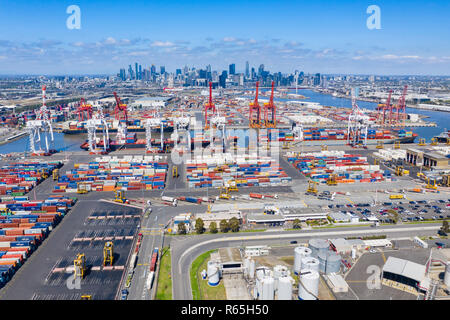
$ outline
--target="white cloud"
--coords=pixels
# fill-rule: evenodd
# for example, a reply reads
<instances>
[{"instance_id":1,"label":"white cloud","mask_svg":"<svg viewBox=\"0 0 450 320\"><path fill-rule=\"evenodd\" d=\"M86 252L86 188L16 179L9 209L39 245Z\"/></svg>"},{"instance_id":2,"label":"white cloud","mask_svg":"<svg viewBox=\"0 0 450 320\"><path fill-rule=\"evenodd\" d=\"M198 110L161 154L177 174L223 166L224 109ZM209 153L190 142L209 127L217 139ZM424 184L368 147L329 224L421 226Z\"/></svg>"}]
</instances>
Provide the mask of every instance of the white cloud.
<instances>
[{"instance_id":1,"label":"white cloud","mask_svg":"<svg viewBox=\"0 0 450 320\"><path fill-rule=\"evenodd\" d=\"M175 44L169 41L164 42L162 41L154 41L151 46L154 47L167 47L174 46Z\"/></svg>"}]
</instances>

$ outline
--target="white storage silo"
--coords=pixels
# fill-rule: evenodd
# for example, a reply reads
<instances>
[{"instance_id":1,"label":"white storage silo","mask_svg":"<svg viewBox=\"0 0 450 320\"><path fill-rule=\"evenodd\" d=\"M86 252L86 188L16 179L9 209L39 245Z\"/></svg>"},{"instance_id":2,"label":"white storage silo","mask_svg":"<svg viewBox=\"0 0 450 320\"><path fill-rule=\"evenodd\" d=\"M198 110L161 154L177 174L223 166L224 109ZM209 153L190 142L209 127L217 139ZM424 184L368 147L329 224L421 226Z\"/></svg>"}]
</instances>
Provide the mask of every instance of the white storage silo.
<instances>
[{"instance_id":1,"label":"white storage silo","mask_svg":"<svg viewBox=\"0 0 450 320\"><path fill-rule=\"evenodd\" d=\"M273 276L275 281L275 290L277 290L278 286L278 280L279 278L288 276L290 273L287 267L282 265L276 265L274 268L273 272Z\"/></svg>"},{"instance_id":2,"label":"white storage silo","mask_svg":"<svg viewBox=\"0 0 450 320\"><path fill-rule=\"evenodd\" d=\"M256 265L255 267L255 262L252 258L250 261L249 268L249 273L248 275L250 279L253 279L255 275L255 271Z\"/></svg>"},{"instance_id":3,"label":"white storage silo","mask_svg":"<svg viewBox=\"0 0 450 320\"><path fill-rule=\"evenodd\" d=\"M211 261L209 261L207 265L207 269L208 283L210 286L216 286L219 284L220 278L219 272L219 268L215 262Z\"/></svg>"},{"instance_id":4,"label":"white storage silo","mask_svg":"<svg viewBox=\"0 0 450 320\"><path fill-rule=\"evenodd\" d=\"M450 286L450 262L447 263L445 274L444 277L444 283L447 287L449 290Z\"/></svg>"},{"instance_id":5,"label":"white storage silo","mask_svg":"<svg viewBox=\"0 0 450 320\"><path fill-rule=\"evenodd\" d=\"M329 255L328 252L319 252L317 258L319 262L319 271L323 273L327 272L326 271L326 266L328 255Z\"/></svg>"},{"instance_id":6,"label":"white storage silo","mask_svg":"<svg viewBox=\"0 0 450 320\"><path fill-rule=\"evenodd\" d=\"M274 283L274 279L271 277L264 277L262 281L262 295L260 295L260 300L274 300L274 290L275 292Z\"/></svg>"},{"instance_id":7,"label":"white storage silo","mask_svg":"<svg viewBox=\"0 0 450 320\"><path fill-rule=\"evenodd\" d=\"M317 300L318 295L319 279L319 273L315 271L311 270L302 270L299 277L299 283L298 298L301 300Z\"/></svg>"},{"instance_id":8,"label":"white storage silo","mask_svg":"<svg viewBox=\"0 0 450 320\"><path fill-rule=\"evenodd\" d=\"M319 261L317 258L311 257L306 257L301 260L301 270L306 269L314 270L315 271L319 272Z\"/></svg>"},{"instance_id":9,"label":"white storage silo","mask_svg":"<svg viewBox=\"0 0 450 320\"><path fill-rule=\"evenodd\" d=\"M334 273L338 273L340 271L341 261L341 256L335 253L332 253L328 255L326 262L326 274Z\"/></svg>"},{"instance_id":10,"label":"white storage silo","mask_svg":"<svg viewBox=\"0 0 450 320\"><path fill-rule=\"evenodd\" d=\"M310 248L312 252L311 253L312 256L317 257L320 251L321 252L327 252L329 249L329 244L327 240L321 239L312 239L310 240L309 241L309 248Z\"/></svg>"},{"instance_id":11,"label":"white storage silo","mask_svg":"<svg viewBox=\"0 0 450 320\"><path fill-rule=\"evenodd\" d=\"M312 252L310 248L299 246L294 249L294 266L293 270L295 274L298 274L301 268L301 260L305 257L310 257Z\"/></svg>"},{"instance_id":12,"label":"white storage silo","mask_svg":"<svg viewBox=\"0 0 450 320\"><path fill-rule=\"evenodd\" d=\"M292 300L292 288L294 280L291 276L285 276L287 277L282 277L278 279L277 299L280 300Z\"/></svg>"}]
</instances>

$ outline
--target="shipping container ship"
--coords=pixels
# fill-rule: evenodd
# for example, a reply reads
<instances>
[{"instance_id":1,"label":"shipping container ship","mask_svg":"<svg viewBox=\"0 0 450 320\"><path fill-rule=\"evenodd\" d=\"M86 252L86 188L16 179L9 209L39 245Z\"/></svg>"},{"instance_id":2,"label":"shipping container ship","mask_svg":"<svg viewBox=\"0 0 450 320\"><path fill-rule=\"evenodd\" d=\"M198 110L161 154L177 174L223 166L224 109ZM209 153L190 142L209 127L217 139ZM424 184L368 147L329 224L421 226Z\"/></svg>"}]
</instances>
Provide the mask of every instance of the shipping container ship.
<instances>
[{"instance_id":1,"label":"shipping container ship","mask_svg":"<svg viewBox=\"0 0 450 320\"><path fill-rule=\"evenodd\" d=\"M446 130L438 135L433 137L439 143L448 143L446 142L450 141L450 131L448 130Z\"/></svg>"},{"instance_id":2,"label":"shipping container ship","mask_svg":"<svg viewBox=\"0 0 450 320\"><path fill-rule=\"evenodd\" d=\"M62 125L62 126L57 128L64 134L80 134L87 133L86 125L86 121L72 121ZM135 120L133 121L129 121L127 125L127 132L146 132L145 127L141 124L140 120ZM108 124L108 131L111 133L117 132L118 128L118 122L114 121L113 122L109 121ZM169 133L174 132L173 121L168 121L164 126L163 130L165 133ZM153 127L151 132L160 132L160 127ZM99 126L96 131L97 133L101 133L103 128Z\"/></svg>"}]
</instances>

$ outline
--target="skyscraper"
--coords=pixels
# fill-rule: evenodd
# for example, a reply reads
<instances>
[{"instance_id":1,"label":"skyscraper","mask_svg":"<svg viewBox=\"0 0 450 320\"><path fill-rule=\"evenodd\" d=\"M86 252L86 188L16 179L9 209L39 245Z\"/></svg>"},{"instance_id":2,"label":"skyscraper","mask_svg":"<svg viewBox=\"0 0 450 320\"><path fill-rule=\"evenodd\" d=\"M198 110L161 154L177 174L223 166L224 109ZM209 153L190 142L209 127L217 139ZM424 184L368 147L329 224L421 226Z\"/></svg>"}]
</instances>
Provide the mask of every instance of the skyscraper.
<instances>
[{"instance_id":1,"label":"skyscraper","mask_svg":"<svg viewBox=\"0 0 450 320\"><path fill-rule=\"evenodd\" d=\"M137 80L138 78L138 64L136 61L135 66L135 75L134 79Z\"/></svg>"},{"instance_id":2,"label":"skyscraper","mask_svg":"<svg viewBox=\"0 0 450 320\"><path fill-rule=\"evenodd\" d=\"M152 63L151 70L151 75L152 75L156 74L156 68Z\"/></svg>"},{"instance_id":3,"label":"skyscraper","mask_svg":"<svg viewBox=\"0 0 450 320\"><path fill-rule=\"evenodd\" d=\"M315 86L319 86L321 83L321 78L320 73L316 73L314 76L313 85Z\"/></svg>"},{"instance_id":4,"label":"skyscraper","mask_svg":"<svg viewBox=\"0 0 450 320\"><path fill-rule=\"evenodd\" d=\"M230 64L229 67L229 73L230 75L234 75L235 73L235 64Z\"/></svg>"},{"instance_id":5,"label":"skyscraper","mask_svg":"<svg viewBox=\"0 0 450 320\"><path fill-rule=\"evenodd\" d=\"M258 76L262 76L262 75L264 71L264 64L261 64L259 67L258 72Z\"/></svg>"},{"instance_id":6,"label":"skyscraper","mask_svg":"<svg viewBox=\"0 0 450 320\"><path fill-rule=\"evenodd\" d=\"M139 65L139 73L137 78L139 79L137 80L142 80L142 67L143 66Z\"/></svg>"},{"instance_id":7,"label":"skyscraper","mask_svg":"<svg viewBox=\"0 0 450 320\"><path fill-rule=\"evenodd\" d=\"M249 62L247 60L246 62L245 77L248 78L249 78L250 74L249 66Z\"/></svg>"},{"instance_id":8,"label":"skyscraper","mask_svg":"<svg viewBox=\"0 0 450 320\"><path fill-rule=\"evenodd\" d=\"M160 69L160 74L163 75L165 74L165 66L161 66Z\"/></svg>"}]
</instances>

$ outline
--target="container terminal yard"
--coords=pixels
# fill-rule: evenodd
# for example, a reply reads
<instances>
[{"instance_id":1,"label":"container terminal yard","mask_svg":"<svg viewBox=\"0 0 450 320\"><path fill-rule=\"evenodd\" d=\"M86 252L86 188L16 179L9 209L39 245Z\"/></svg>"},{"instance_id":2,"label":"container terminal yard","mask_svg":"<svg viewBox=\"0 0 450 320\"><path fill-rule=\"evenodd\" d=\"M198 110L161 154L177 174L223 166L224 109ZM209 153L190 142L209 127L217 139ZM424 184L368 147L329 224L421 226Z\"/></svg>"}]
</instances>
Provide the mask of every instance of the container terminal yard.
<instances>
[{"instance_id":1,"label":"container terminal yard","mask_svg":"<svg viewBox=\"0 0 450 320\"><path fill-rule=\"evenodd\" d=\"M41 107L24 122L27 142L23 151L2 155L0 162L0 300L53 300L354 300L375 299L450 300L450 242L448 238L450 214L450 139L444 134L425 140L414 130L436 126L432 122L406 110L407 85L397 101L390 97L373 110L358 107L357 89L352 90L352 109L304 101L302 96L272 85L262 91L257 81L254 88L245 90L202 88L161 91L158 96L121 97L114 91L108 98L70 103L60 110L73 118L54 123L55 110L47 107L46 86L42 88ZM57 135L70 136L77 146L69 151L54 145Z\"/></svg>"}]
</instances>

